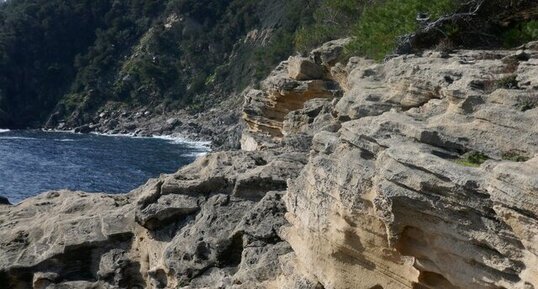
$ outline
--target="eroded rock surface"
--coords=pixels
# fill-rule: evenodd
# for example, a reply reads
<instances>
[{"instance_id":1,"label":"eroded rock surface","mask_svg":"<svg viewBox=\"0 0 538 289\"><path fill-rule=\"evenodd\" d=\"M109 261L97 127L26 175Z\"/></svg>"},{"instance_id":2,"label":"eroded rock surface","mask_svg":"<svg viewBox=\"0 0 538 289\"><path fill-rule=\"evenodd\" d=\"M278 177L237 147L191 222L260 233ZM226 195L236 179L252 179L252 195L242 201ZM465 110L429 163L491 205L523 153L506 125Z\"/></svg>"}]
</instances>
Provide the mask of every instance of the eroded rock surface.
<instances>
[{"instance_id":1,"label":"eroded rock surface","mask_svg":"<svg viewBox=\"0 0 538 289\"><path fill-rule=\"evenodd\" d=\"M538 139L537 78L538 72L537 51L524 51L527 56L521 61L516 51L462 51L448 57L442 57L436 53L427 53L423 57L401 56L382 64L361 65L352 70L348 78L349 90L334 107L334 116L342 122L342 128L335 132L320 132L315 135L310 160L299 177L290 181L286 198L287 218L292 225L285 229L284 238L292 245L299 268L327 288L536 288L538 284L537 242L538 214ZM482 165L461 159L470 154L487 159ZM351 59L350 63L363 61Z\"/></svg>"},{"instance_id":2,"label":"eroded rock surface","mask_svg":"<svg viewBox=\"0 0 538 289\"><path fill-rule=\"evenodd\" d=\"M126 195L91 194L65 191L45 193L15 206L0 206L0 284L6 288L264 288L281 274L278 257L291 251L289 245L281 239L278 233L285 221L283 197L288 177L297 175L306 162L306 153L292 151L250 152L237 152L211 153L172 175L165 175Z\"/></svg>"},{"instance_id":3,"label":"eroded rock surface","mask_svg":"<svg viewBox=\"0 0 538 289\"><path fill-rule=\"evenodd\" d=\"M128 196L117 196L61 191L46 193L28 200L16 206L0 206L0 275L0 283L9 288L46 288L47 284L59 281L75 281L79 278L93 280L97 277L90 274L97 271L99 267L99 257L111 249L120 249L127 250L133 235L133 212L130 208ZM137 279L131 276L130 280Z\"/></svg>"},{"instance_id":4,"label":"eroded rock surface","mask_svg":"<svg viewBox=\"0 0 538 289\"><path fill-rule=\"evenodd\" d=\"M64 191L46 193L14 206L0 205L0 284L7 288L291 288L305 289L496 288L538 289L538 51L535 42L514 51L457 51L451 54L434 52L396 57L381 64L355 57L343 63L342 50L347 39L326 43L306 57L294 57L282 63L259 88L247 91L243 116L247 124L241 140L242 150L208 154L173 174L162 176L125 195L90 194Z\"/></svg>"},{"instance_id":5,"label":"eroded rock surface","mask_svg":"<svg viewBox=\"0 0 538 289\"><path fill-rule=\"evenodd\" d=\"M284 135L283 124L288 113L302 109L307 101L315 99L331 99L341 96L342 89L331 69L335 61L341 58L344 46L349 40L335 40L314 51L306 58L295 56L281 63L261 84L261 89L253 89L246 92L243 118L250 131L258 135L268 135L274 138L280 138ZM243 148L261 149L252 145L252 136L247 140L243 140ZM249 141L251 145L244 145Z\"/></svg>"}]
</instances>

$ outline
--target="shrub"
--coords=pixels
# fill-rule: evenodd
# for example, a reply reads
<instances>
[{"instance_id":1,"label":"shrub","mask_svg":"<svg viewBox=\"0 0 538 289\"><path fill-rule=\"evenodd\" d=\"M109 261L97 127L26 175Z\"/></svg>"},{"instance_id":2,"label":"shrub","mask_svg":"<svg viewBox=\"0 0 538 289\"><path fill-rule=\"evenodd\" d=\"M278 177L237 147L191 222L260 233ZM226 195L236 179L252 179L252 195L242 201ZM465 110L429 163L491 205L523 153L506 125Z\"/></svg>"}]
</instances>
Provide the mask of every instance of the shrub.
<instances>
[{"instance_id":1,"label":"shrub","mask_svg":"<svg viewBox=\"0 0 538 289\"><path fill-rule=\"evenodd\" d=\"M337 27L318 24L314 25L315 26L302 27L298 30L295 36L294 43L297 50L301 52L305 52L310 50L315 47L323 43L334 39L338 35L339 35Z\"/></svg>"},{"instance_id":2,"label":"shrub","mask_svg":"<svg viewBox=\"0 0 538 289\"><path fill-rule=\"evenodd\" d=\"M517 75L508 75L496 81L496 84L497 88L515 89L519 87L518 86Z\"/></svg>"},{"instance_id":3,"label":"shrub","mask_svg":"<svg viewBox=\"0 0 538 289\"><path fill-rule=\"evenodd\" d=\"M299 28L295 34L294 44L296 49L301 52L307 52L325 42L339 38L349 36L351 27L358 21L362 12L364 6L373 1L357 0L321 0L313 13L311 21Z\"/></svg>"},{"instance_id":4,"label":"shrub","mask_svg":"<svg viewBox=\"0 0 538 289\"><path fill-rule=\"evenodd\" d=\"M533 109L537 107L538 107L538 98L529 98L521 101L518 105L518 109L523 112Z\"/></svg>"},{"instance_id":5,"label":"shrub","mask_svg":"<svg viewBox=\"0 0 538 289\"><path fill-rule=\"evenodd\" d=\"M273 35L272 39L268 42L266 46L258 48L254 52L254 60L258 65L254 68L255 72L253 76L256 80L260 80L267 76L272 69L273 69L274 65L283 60L293 53L293 33L286 31L279 31Z\"/></svg>"},{"instance_id":6,"label":"shrub","mask_svg":"<svg viewBox=\"0 0 538 289\"><path fill-rule=\"evenodd\" d=\"M508 48L518 46L530 41L538 40L538 20L532 20L530 21L522 22L518 23L513 27L507 31L503 33L502 37L503 45Z\"/></svg>"},{"instance_id":7,"label":"shrub","mask_svg":"<svg viewBox=\"0 0 538 289\"><path fill-rule=\"evenodd\" d=\"M411 33L419 28L419 24L416 20L417 13L425 13L433 20L453 10L457 7L457 1L451 0L440 0L436 1L422 0L388 0L381 3L365 7L361 17L352 29L352 34L354 39L347 49L349 54L355 54L364 55L379 60L383 59L387 54L394 50L399 36Z\"/></svg>"}]
</instances>

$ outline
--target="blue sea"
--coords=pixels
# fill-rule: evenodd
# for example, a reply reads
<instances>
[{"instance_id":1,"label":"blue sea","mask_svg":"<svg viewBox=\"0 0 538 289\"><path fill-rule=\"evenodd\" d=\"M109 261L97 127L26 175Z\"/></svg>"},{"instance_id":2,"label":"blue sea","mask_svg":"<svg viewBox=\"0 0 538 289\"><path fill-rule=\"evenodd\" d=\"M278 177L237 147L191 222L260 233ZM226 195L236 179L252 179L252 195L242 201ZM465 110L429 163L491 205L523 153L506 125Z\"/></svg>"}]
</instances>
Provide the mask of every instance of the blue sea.
<instances>
[{"instance_id":1,"label":"blue sea","mask_svg":"<svg viewBox=\"0 0 538 289\"><path fill-rule=\"evenodd\" d=\"M79 134L59 132L27 131L16 131L0 130L0 195L8 198L13 204L46 191L62 189L78 190L90 192L125 193L145 183L149 178L156 177L163 173L173 173L181 167L194 161L196 157L207 152L208 148L201 144L170 138L139 138L123 136L109 136L89 134Z\"/></svg>"}]
</instances>

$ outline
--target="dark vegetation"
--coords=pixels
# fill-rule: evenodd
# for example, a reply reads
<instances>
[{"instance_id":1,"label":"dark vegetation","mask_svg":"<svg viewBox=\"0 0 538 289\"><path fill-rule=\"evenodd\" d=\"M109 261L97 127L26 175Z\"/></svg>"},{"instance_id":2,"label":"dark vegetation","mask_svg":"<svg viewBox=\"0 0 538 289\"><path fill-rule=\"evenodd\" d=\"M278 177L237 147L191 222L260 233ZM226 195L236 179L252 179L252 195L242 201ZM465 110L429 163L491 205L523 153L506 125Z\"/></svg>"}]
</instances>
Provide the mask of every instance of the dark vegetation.
<instances>
[{"instance_id":1,"label":"dark vegetation","mask_svg":"<svg viewBox=\"0 0 538 289\"><path fill-rule=\"evenodd\" d=\"M538 37L538 6L535 0L499 0L481 1L441 0L437 1L415 0L130 0L121 1L110 0L11 0L0 4L0 127L42 126L52 112L61 120L71 120L75 126L89 121L91 115L107 102L112 101L135 107L154 107L159 105L171 110L182 108L199 111L212 107L262 78L280 61L297 51L305 52L326 41L349 36L355 37L347 49L349 55L362 55L380 60L392 52L411 53L425 48L452 49L460 47L514 47Z\"/></svg>"},{"instance_id":2,"label":"dark vegetation","mask_svg":"<svg viewBox=\"0 0 538 289\"><path fill-rule=\"evenodd\" d=\"M311 13L309 9L315 1L303 0L256 1L252 0L91 0L64 1L60 0L11 0L0 5L0 127L14 127L41 126L53 111L59 120L72 118L74 126L89 121L91 114L108 101L123 103L133 107L163 105L170 109L187 108L195 111L211 107L224 98L240 91L255 80L264 77L273 66L293 53L293 34Z\"/></svg>"},{"instance_id":3,"label":"dark vegetation","mask_svg":"<svg viewBox=\"0 0 538 289\"><path fill-rule=\"evenodd\" d=\"M119 63L118 61L150 26L154 18L161 13L163 6L162 1L152 0L111 1L107 0L51 1L39 0L10 0L0 6L0 126L19 127L37 125L44 120L66 93L79 93L94 98L105 97L107 84Z\"/></svg>"},{"instance_id":4,"label":"dark vegetation","mask_svg":"<svg viewBox=\"0 0 538 289\"><path fill-rule=\"evenodd\" d=\"M482 164L489 159L489 157L481 152L472 151L465 154L460 158L455 160L455 162L461 165L465 166L474 167L478 167Z\"/></svg>"},{"instance_id":5,"label":"dark vegetation","mask_svg":"<svg viewBox=\"0 0 538 289\"><path fill-rule=\"evenodd\" d=\"M314 12L313 22L299 30L295 38L298 50L307 50L324 41L344 36L351 36L355 38L348 48L348 55L361 55L380 60L393 52L404 53L414 53L426 48L453 49L461 47L472 48L515 47L532 40L538 39L538 3L534 0L439 0L435 1L423 0L327 0Z\"/></svg>"},{"instance_id":6,"label":"dark vegetation","mask_svg":"<svg viewBox=\"0 0 538 289\"><path fill-rule=\"evenodd\" d=\"M506 160L516 162L525 162L529 160L530 158L526 156L525 156L520 153L516 151L511 151L503 153L502 158L504 160Z\"/></svg>"}]
</instances>

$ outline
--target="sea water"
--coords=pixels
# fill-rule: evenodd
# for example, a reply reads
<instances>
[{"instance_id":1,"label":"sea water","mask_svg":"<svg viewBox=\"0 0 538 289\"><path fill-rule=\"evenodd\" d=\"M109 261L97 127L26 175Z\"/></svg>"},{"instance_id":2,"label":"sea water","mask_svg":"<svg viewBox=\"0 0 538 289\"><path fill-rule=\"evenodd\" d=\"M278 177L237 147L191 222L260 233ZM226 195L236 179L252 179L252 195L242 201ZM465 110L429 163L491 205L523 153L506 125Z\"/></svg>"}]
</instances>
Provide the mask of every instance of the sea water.
<instances>
[{"instance_id":1,"label":"sea water","mask_svg":"<svg viewBox=\"0 0 538 289\"><path fill-rule=\"evenodd\" d=\"M204 144L186 141L182 139L166 137L141 138L122 136L112 136L58 132L0 130L0 195L7 197L13 203L17 203L25 199L46 191L63 189L78 190L90 192L125 193L145 183L149 178L156 177L163 173L173 173L181 167L194 161L196 157L207 152L208 148Z\"/></svg>"}]
</instances>

